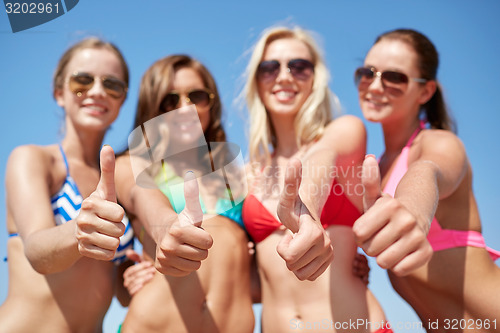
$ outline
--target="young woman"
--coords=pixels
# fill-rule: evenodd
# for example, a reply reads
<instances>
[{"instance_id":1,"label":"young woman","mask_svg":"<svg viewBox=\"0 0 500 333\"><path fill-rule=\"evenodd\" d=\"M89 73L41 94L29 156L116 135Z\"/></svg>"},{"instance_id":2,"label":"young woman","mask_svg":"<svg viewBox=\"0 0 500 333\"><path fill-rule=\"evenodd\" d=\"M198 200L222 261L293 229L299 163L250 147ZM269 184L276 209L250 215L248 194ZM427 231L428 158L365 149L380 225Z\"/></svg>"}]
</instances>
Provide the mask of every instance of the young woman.
<instances>
[{"instance_id":1,"label":"young woman","mask_svg":"<svg viewBox=\"0 0 500 333\"><path fill-rule=\"evenodd\" d=\"M351 226L360 215L362 194L359 173L365 152L366 134L362 122L355 117L346 116L331 120L333 96L328 88L328 73L315 42L309 34L300 28L277 28L266 30L255 46L247 71L248 78L245 90L250 116L250 159L252 168L249 194L244 202L243 211L245 225L256 244L256 253L262 288L262 327L264 332L288 332L294 329L305 328L314 331L361 332L386 331L384 312L360 279L351 273L356 250ZM335 258L332 262L330 238L335 250ZM359 324L348 325L353 321Z\"/></svg>"},{"instance_id":2,"label":"young woman","mask_svg":"<svg viewBox=\"0 0 500 333\"><path fill-rule=\"evenodd\" d=\"M16 148L9 157L6 174L7 206L7 227L10 234L8 245L9 287L8 297L0 309L0 321L5 332L102 332L102 322L113 297L115 281L114 264L109 260L116 256L121 237L127 231L126 247L131 245L133 236L125 225L124 212L114 197L114 153L110 147L101 148L105 132L116 118L126 97L128 82L128 68L119 50L114 45L91 37L76 44L66 51L60 60L55 72L53 94L56 101L65 111L65 134L61 143L47 146L26 145Z\"/></svg>"},{"instance_id":3,"label":"young woman","mask_svg":"<svg viewBox=\"0 0 500 333\"><path fill-rule=\"evenodd\" d=\"M379 36L365 58L364 66L356 70L355 76L361 108L366 119L382 125L386 149L379 162L380 176L375 158L367 157L364 167L366 191L365 200L366 213L356 222L355 230L358 241L368 255L375 256L380 266L389 269L389 276L396 291L414 308L429 332L445 332L455 330L462 332L499 332L498 316L500 285L500 269L493 262L500 254L486 247L481 232L481 224L477 206L472 189L472 172L463 144L453 132L454 126L447 112L440 86L437 80L438 54L432 42L425 35L413 30L402 29L390 31ZM390 195L381 195L381 189Z\"/></svg>"},{"instance_id":4,"label":"young woman","mask_svg":"<svg viewBox=\"0 0 500 333\"><path fill-rule=\"evenodd\" d=\"M150 176L149 182L141 183L143 173L138 173L135 163L136 155L135 145L117 160L117 194L127 212L134 220L133 224L143 245L145 260L155 261L158 270L151 281L137 288L122 327L122 332L253 332L254 321L250 288L250 257L247 246L248 240L241 221L241 204L230 205L230 197L235 199L242 190L230 182L230 191L220 176L217 165L222 166L221 159L228 159L229 151L218 149L220 143L225 141L225 134L221 122L222 107L215 82L208 70L198 61L186 55L172 55L159 60L148 69L142 79L134 128L139 130L139 136L133 140L138 146L147 139L148 152L159 158L157 163L147 167L145 172ZM183 190L183 176L187 170L194 172L198 179L186 183ZM199 181L199 194L194 187Z\"/></svg>"}]
</instances>

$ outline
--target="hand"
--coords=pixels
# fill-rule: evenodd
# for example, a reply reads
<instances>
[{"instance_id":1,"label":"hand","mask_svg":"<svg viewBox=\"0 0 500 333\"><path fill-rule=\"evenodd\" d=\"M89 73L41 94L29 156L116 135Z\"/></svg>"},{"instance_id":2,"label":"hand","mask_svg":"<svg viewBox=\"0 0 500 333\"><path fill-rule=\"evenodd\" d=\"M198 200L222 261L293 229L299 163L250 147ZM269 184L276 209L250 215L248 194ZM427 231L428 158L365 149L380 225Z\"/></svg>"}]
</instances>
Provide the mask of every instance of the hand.
<instances>
[{"instance_id":1,"label":"hand","mask_svg":"<svg viewBox=\"0 0 500 333\"><path fill-rule=\"evenodd\" d=\"M302 166L300 160L296 159L292 159L289 163L286 170L284 186L278 205L277 212L279 218L283 225L289 229L293 234L287 233L280 242L277 247L278 254L286 261L287 268L291 271L301 280L309 280L313 281L327 269L333 258L333 248L329 237L319 221L315 221L307 208L299 197L299 190L302 174Z\"/></svg>"},{"instance_id":2,"label":"hand","mask_svg":"<svg viewBox=\"0 0 500 333\"><path fill-rule=\"evenodd\" d=\"M76 219L76 236L78 243L78 251L84 256L100 260L112 260L120 242L119 238L124 234L125 227L122 221L124 215L124 211L122 207L116 203L115 184L114 180L115 158L113 149L109 146L105 146L101 149L100 156L101 173L100 180L95 191L87 198L82 203L81 210Z\"/></svg>"},{"instance_id":3,"label":"hand","mask_svg":"<svg viewBox=\"0 0 500 333\"><path fill-rule=\"evenodd\" d=\"M364 284L367 285L369 284L369 276L370 268L366 256L360 253L356 253L353 263L353 275L361 279Z\"/></svg>"},{"instance_id":4,"label":"hand","mask_svg":"<svg viewBox=\"0 0 500 333\"><path fill-rule=\"evenodd\" d=\"M130 295L132 296L142 289L142 287L153 279L156 270L152 262L143 259L136 251L130 249L126 251L126 256L137 264L128 267L125 271L123 275L124 279L124 285L127 289Z\"/></svg>"},{"instance_id":5,"label":"hand","mask_svg":"<svg viewBox=\"0 0 500 333\"><path fill-rule=\"evenodd\" d=\"M178 277L185 276L198 269L201 265L201 261L208 257L208 249L213 245L213 240L210 234L201 227L203 217L203 213L199 199L199 188L194 173L189 172L185 174L184 182L185 209L178 215L177 219L167 230L162 240L157 244L155 265L158 271L164 274Z\"/></svg>"},{"instance_id":6,"label":"hand","mask_svg":"<svg viewBox=\"0 0 500 333\"><path fill-rule=\"evenodd\" d=\"M387 194L382 194L380 186L380 172L377 162L373 156L367 156L363 164L362 180L365 190L363 201L365 213L354 223L353 230L357 244L364 250L367 255L377 258L377 264L384 269L389 269L399 276L404 276L428 262L432 255L432 248L427 240L425 231L419 224L415 216L401 203L396 199Z\"/></svg>"}]
</instances>

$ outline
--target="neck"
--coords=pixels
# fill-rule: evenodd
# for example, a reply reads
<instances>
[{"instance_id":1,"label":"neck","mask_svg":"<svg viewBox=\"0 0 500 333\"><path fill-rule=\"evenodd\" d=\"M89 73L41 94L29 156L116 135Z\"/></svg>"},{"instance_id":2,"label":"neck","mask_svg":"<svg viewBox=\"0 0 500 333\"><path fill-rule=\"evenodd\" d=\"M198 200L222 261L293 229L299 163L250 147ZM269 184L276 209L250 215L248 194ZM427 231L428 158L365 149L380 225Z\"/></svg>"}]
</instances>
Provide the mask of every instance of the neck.
<instances>
[{"instance_id":1,"label":"neck","mask_svg":"<svg viewBox=\"0 0 500 333\"><path fill-rule=\"evenodd\" d=\"M407 143L410 138L415 131L419 128L420 124L420 120L417 118L407 118L400 122L382 125L383 129L385 145L385 155L398 154Z\"/></svg>"},{"instance_id":2,"label":"neck","mask_svg":"<svg viewBox=\"0 0 500 333\"><path fill-rule=\"evenodd\" d=\"M285 116L279 116L275 115L270 117L273 124L277 141L277 145L274 154L278 156L290 157L298 151L298 148L295 133L294 123L295 117Z\"/></svg>"},{"instance_id":3,"label":"neck","mask_svg":"<svg viewBox=\"0 0 500 333\"><path fill-rule=\"evenodd\" d=\"M90 131L76 130L70 122L66 122L66 135L62 141L62 145L65 151L66 155L83 161L85 164L95 168L99 168L99 155L102 143L106 131Z\"/></svg>"}]
</instances>

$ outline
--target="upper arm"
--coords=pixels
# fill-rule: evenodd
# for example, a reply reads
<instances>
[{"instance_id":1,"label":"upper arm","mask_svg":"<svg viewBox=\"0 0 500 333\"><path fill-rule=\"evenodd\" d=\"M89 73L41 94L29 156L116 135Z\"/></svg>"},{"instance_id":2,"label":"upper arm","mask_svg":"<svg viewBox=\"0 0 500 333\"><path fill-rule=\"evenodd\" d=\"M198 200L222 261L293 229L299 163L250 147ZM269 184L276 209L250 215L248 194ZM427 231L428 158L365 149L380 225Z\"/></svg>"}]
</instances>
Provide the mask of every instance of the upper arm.
<instances>
[{"instance_id":1,"label":"upper arm","mask_svg":"<svg viewBox=\"0 0 500 333\"><path fill-rule=\"evenodd\" d=\"M455 191L462 181L467 171L468 166L468 162L464 146L460 139L452 133L447 131L433 130L426 133L422 136L420 153L414 161L410 161L409 168L409 172L413 169L419 168L421 173L426 171L434 178L439 190L439 196L441 199L450 195Z\"/></svg>"},{"instance_id":2,"label":"upper arm","mask_svg":"<svg viewBox=\"0 0 500 333\"><path fill-rule=\"evenodd\" d=\"M7 162L6 175L7 208L16 225L20 235L24 239L34 232L51 227L55 226L54 218L51 205L50 192L50 160L46 155L42 148L33 146L22 146L15 149L11 154Z\"/></svg>"}]
</instances>

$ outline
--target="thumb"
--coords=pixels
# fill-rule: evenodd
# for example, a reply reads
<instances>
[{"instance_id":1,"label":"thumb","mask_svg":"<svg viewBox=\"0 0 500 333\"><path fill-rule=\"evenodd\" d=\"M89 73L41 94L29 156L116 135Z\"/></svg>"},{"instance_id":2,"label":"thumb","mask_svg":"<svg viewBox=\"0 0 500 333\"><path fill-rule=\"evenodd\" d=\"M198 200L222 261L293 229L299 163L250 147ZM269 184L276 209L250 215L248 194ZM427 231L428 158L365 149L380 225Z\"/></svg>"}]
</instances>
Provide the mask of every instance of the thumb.
<instances>
[{"instance_id":1,"label":"thumb","mask_svg":"<svg viewBox=\"0 0 500 333\"><path fill-rule=\"evenodd\" d=\"M104 145L101 150L100 155L100 163L101 173L99 182L97 186L96 191L100 194L101 198L106 200L111 201L116 203L116 197L114 176L115 172L115 155L113 149L108 145Z\"/></svg>"},{"instance_id":2,"label":"thumb","mask_svg":"<svg viewBox=\"0 0 500 333\"><path fill-rule=\"evenodd\" d=\"M142 257L136 251L132 249L128 249L125 254L126 254L127 258L128 258L133 261L137 263L143 262L142 261Z\"/></svg>"},{"instance_id":3,"label":"thumb","mask_svg":"<svg viewBox=\"0 0 500 333\"><path fill-rule=\"evenodd\" d=\"M279 201L278 208L278 215L282 223L295 234L299 230L298 221L298 215L295 219L293 216L299 213L295 211L297 201L299 196L299 190L302 178L302 162L298 159L295 158L290 160L287 166L285 174L284 185Z\"/></svg>"},{"instance_id":4,"label":"thumb","mask_svg":"<svg viewBox=\"0 0 500 333\"><path fill-rule=\"evenodd\" d=\"M381 184L379 167L377 162L373 155L367 155L363 163L362 170L362 183L364 187L363 204L365 212L374 205L376 201L381 195Z\"/></svg>"},{"instance_id":5,"label":"thumb","mask_svg":"<svg viewBox=\"0 0 500 333\"><path fill-rule=\"evenodd\" d=\"M184 180L184 188L185 206L184 213L195 226L201 227L201 223L203 218L203 213L200 202L199 195L199 188L197 180L195 175L192 171L188 171L185 175Z\"/></svg>"}]
</instances>

